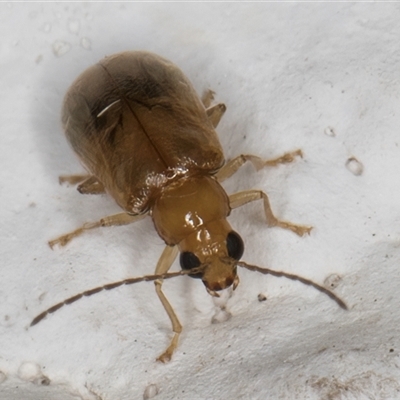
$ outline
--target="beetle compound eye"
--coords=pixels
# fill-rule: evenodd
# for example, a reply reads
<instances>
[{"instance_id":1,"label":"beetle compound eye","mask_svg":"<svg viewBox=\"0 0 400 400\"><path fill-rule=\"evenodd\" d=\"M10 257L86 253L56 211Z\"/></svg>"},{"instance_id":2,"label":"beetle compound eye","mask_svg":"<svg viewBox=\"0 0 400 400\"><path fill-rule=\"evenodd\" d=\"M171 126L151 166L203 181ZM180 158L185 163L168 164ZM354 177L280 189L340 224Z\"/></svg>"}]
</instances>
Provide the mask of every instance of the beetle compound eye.
<instances>
[{"instance_id":1,"label":"beetle compound eye","mask_svg":"<svg viewBox=\"0 0 400 400\"><path fill-rule=\"evenodd\" d=\"M228 234L226 241L226 244L229 257L234 258L232 259L238 260L242 257L244 250L244 244L242 238L235 232L233 231Z\"/></svg>"},{"instance_id":2,"label":"beetle compound eye","mask_svg":"<svg viewBox=\"0 0 400 400\"><path fill-rule=\"evenodd\" d=\"M200 260L198 258L194 253L190 252L182 252L180 255L180 264L182 269L185 270L191 270L200 266L201 264ZM200 274L189 274L190 277L197 278L202 278L202 274L198 273Z\"/></svg>"},{"instance_id":3,"label":"beetle compound eye","mask_svg":"<svg viewBox=\"0 0 400 400\"><path fill-rule=\"evenodd\" d=\"M194 253L190 252L182 252L180 255L180 264L182 269L186 270L190 270L199 267L201 263L197 256Z\"/></svg>"}]
</instances>

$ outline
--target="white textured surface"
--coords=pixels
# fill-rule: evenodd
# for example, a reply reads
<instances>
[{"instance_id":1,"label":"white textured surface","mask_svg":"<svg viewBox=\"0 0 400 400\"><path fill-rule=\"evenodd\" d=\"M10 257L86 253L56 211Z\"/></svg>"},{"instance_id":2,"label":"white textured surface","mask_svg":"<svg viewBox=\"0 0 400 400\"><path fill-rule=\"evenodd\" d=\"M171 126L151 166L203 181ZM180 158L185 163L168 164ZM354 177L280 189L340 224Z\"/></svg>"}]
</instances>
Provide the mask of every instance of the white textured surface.
<instances>
[{"instance_id":1,"label":"white textured surface","mask_svg":"<svg viewBox=\"0 0 400 400\"><path fill-rule=\"evenodd\" d=\"M400 398L399 272L400 216L399 194L400 58L400 6L396 4L305 3L267 4L187 4L1 3L0 8L0 89L2 142L0 160L1 199L0 334L0 400L142 399L154 386L159 392L156 399L329 399ZM57 183L58 175L82 171L60 131L59 110L66 88L81 71L107 54L130 49L148 49L171 59L184 70L199 91L212 87L229 108L218 130L228 158L245 151L268 158L302 147L306 158L294 164L256 173L247 166L225 185L229 193L255 187L268 191L277 216L315 226L310 237L301 239L289 232L264 227L260 204L234 211L230 221L246 242L245 261L303 275L322 283L327 278L351 308L345 313L322 294L301 285L240 270L241 284L227 304L233 318L218 324L210 324L216 308L200 282L184 278L165 283L165 290L185 327L178 350L168 365L156 363L155 358L165 347L171 335L170 324L150 284L145 283L100 294L65 308L28 330L29 322L42 310L67 297L97 285L152 272L163 247L149 220L127 227L105 229L82 236L65 248L52 251L45 242L84 223L118 211L110 198L83 195ZM345 164L353 156L363 165L361 176ZM269 298L262 303L256 299L261 292Z\"/></svg>"}]
</instances>

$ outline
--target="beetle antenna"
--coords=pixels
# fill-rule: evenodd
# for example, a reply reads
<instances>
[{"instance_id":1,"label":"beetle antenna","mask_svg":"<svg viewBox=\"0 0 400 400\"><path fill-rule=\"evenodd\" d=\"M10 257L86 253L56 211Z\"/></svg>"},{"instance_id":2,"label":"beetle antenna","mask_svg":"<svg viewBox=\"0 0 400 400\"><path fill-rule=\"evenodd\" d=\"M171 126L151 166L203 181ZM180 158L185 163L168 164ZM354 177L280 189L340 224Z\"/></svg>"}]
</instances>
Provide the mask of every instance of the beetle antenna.
<instances>
[{"instance_id":1,"label":"beetle antenna","mask_svg":"<svg viewBox=\"0 0 400 400\"><path fill-rule=\"evenodd\" d=\"M344 301L340 299L337 295L328 289L306 278L302 277L298 275L287 273L282 271L278 271L272 270L268 268L263 268L240 261L236 264L247 269L253 271L259 272L263 274L269 274L278 277L284 277L294 281L298 281L306 285L311 286L328 296L338 304L342 309L347 310L348 308Z\"/></svg>"},{"instance_id":2,"label":"beetle antenna","mask_svg":"<svg viewBox=\"0 0 400 400\"><path fill-rule=\"evenodd\" d=\"M109 290L125 285L129 285L145 281L154 281L159 279L162 280L169 279L180 276L201 272L204 268L201 267L190 270L182 270L177 272L173 272L162 274L147 275L142 277L130 278L118 281L101 286L82 292L67 299L49 308L34 318L29 326L34 326L42 320L49 314L51 314L63 307L63 306L71 304L75 302L85 296L88 297L92 295L100 292L104 290Z\"/></svg>"}]
</instances>

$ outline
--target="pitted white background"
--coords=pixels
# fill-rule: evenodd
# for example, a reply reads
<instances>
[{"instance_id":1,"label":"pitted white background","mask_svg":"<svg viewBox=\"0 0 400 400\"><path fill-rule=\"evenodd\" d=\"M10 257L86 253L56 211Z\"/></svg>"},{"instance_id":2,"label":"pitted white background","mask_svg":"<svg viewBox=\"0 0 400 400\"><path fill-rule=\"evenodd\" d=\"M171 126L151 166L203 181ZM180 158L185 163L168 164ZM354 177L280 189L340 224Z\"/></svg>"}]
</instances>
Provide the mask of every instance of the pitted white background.
<instances>
[{"instance_id":1,"label":"pitted white background","mask_svg":"<svg viewBox=\"0 0 400 400\"><path fill-rule=\"evenodd\" d=\"M159 399L327 399L398 398L400 389L399 274L400 183L399 178L400 74L400 5L393 3L65 3L1 3L0 87L1 91L0 220L0 398L4 400L141 399L149 385L156 385ZM152 273L163 247L149 219L127 227L101 229L78 238L66 247L51 250L46 242L83 224L119 211L107 196L81 196L74 188L58 185L58 175L84 171L63 137L60 121L61 102L69 85L80 72L106 55L135 48L153 51L175 62L192 81L199 93L208 88L215 90L217 101L225 102L228 109L217 130L228 159L244 152L270 158L301 147L305 158L289 165L256 172L248 165L224 184L228 193L257 187L269 193L274 213L282 219L315 226L310 236L302 239L290 232L265 227L261 204L254 203L232 212L231 223L247 244L243 260L259 265L299 274L321 283L331 281L350 309L346 313L325 296L301 284L240 270L241 284L227 303L232 319L211 325L216 308L200 281L181 278L165 282L165 290L185 329L171 363L164 365L155 361L171 337L170 323L149 282L98 294L62 309L33 328L28 328L32 318L48 307L83 290L120 279ZM357 177L345 165L350 156L362 163L363 173ZM260 292L268 298L264 303L256 300Z\"/></svg>"}]
</instances>

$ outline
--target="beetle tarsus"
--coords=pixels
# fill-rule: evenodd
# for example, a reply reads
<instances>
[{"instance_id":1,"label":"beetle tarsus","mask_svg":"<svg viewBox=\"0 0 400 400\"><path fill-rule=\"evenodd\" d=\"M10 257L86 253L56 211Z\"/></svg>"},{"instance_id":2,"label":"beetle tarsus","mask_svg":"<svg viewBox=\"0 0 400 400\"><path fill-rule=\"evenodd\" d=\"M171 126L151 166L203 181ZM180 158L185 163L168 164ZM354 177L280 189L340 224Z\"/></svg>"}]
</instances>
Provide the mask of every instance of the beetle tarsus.
<instances>
[{"instance_id":1,"label":"beetle tarsus","mask_svg":"<svg viewBox=\"0 0 400 400\"><path fill-rule=\"evenodd\" d=\"M286 153L283 155L275 159L265 161L264 166L276 166L280 164L286 164L294 162L297 156L298 157L303 158L303 154L302 150L298 149L298 150L292 152Z\"/></svg>"},{"instance_id":2,"label":"beetle tarsus","mask_svg":"<svg viewBox=\"0 0 400 400\"><path fill-rule=\"evenodd\" d=\"M62 247L67 245L73 238L78 236L82 234L85 229L84 227L81 227L67 234L61 236L55 239L48 242L49 245L53 250L54 246L58 245Z\"/></svg>"},{"instance_id":3,"label":"beetle tarsus","mask_svg":"<svg viewBox=\"0 0 400 400\"><path fill-rule=\"evenodd\" d=\"M59 176L59 183L62 184L67 183L70 185L75 185L84 181L89 178L89 175L81 175L78 174L74 175L63 175Z\"/></svg>"},{"instance_id":4,"label":"beetle tarsus","mask_svg":"<svg viewBox=\"0 0 400 400\"><path fill-rule=\"evenodd\" d=\"M170 361L174 352L177 347L179 338L179 334L175 333L172 339L170 344L166 350L157 358L157 361L165 363Z\"/></svg>"},{"instance_id":5,"label":"beetle tarsus","mask_svg":"<svg viewBox=\"0 0 400 400\"><path fill-rule=\"evenodd\" d=\"M309 226L297 225L289 222L283 221L277 221L276 225L274 226L278 226L284 229L286 229L290 230L299 236L302 237L306 235L310 235L310 233L313 228L314 227Z\"/></svg>"}]
</instances>

